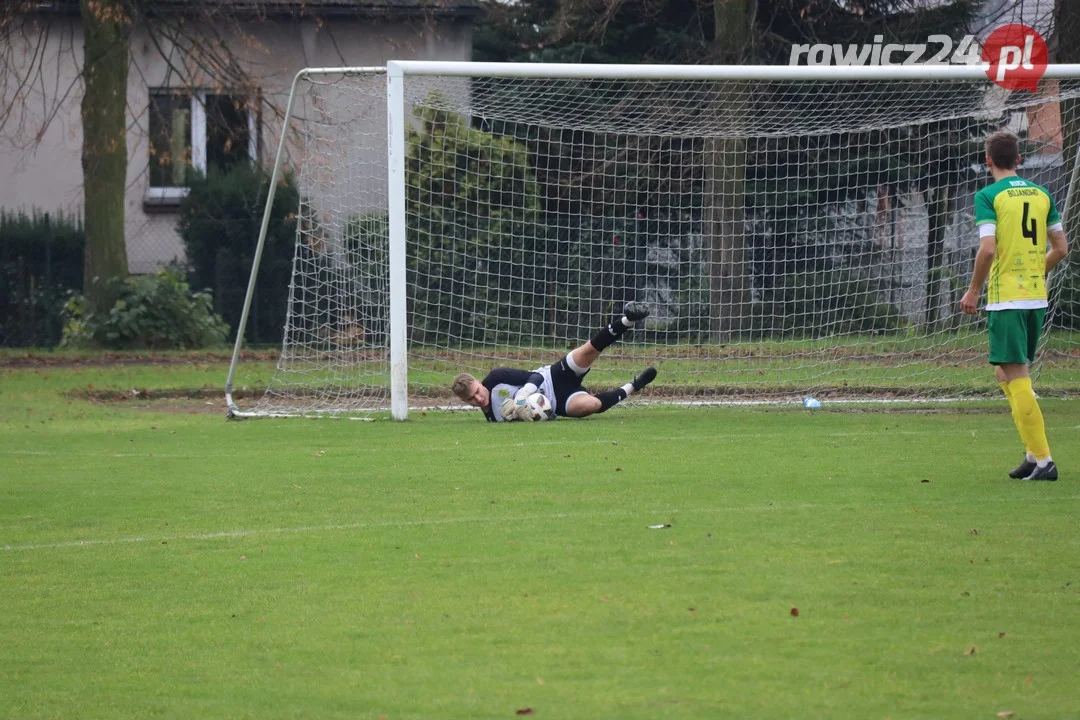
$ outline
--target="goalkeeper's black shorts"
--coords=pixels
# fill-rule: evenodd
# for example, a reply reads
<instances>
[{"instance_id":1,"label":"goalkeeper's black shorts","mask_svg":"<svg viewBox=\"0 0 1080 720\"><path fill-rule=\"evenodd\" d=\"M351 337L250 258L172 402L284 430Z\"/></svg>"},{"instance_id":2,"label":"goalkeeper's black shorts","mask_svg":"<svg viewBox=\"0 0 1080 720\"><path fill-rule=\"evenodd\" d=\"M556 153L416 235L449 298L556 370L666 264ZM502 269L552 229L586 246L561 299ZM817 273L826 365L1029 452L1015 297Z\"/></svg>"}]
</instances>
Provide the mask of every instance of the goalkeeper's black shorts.
<instances>
[{"instance_id":1,"label":"goalkeeper's black shorts","mask_svg":"<svg viewBox=\"0 0 1080 720\"><path fill-rule=\"evenodd\" d=\"M583 379L588 373L588 369L580 376L571 368L567 360L568 356L564 356L560 361L551 365L550 370L552 389L556 399L555 408L556 415L566 417L566 403L573 396L579 393L588 393L588 391L582 384Z\"/></svg>"}]
</instances>

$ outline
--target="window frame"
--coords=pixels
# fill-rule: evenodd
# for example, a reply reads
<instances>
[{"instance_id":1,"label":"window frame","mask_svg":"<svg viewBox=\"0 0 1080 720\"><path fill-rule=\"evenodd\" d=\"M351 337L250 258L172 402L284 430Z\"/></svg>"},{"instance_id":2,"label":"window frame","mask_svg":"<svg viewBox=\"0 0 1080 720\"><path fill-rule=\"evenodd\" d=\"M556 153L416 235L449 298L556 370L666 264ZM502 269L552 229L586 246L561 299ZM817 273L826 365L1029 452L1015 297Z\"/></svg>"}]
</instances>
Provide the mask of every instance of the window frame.
<instances>
[{"instance_id":1,"label":"window frame","mask_svg":"<svg viewBox=\"0 0 1080 720\"><path fill-rule=\"evenodd\" d=\"M190 105L191 167L205 174L207 170L207 118L206 107L207 97L215 95L230 97L242 97L225 92L219 92L203 88L193 90L167 87L150 87L148 94L148 114L153 112L152 104L155 96L179 92L189 96ZM148 181L144 204L158 206L176 206L191 191L186 185L152 185L149 181L149 163L153 163L153 155L149 154L147 162ZM247 119L248 143L247 154L253 163L258 163L259 131L259 109L245 105L245 112ZM148 155L154 139L150 134L148 125ZM255 98L261 97L256 91Z\"/></svg>"}]
</instances>

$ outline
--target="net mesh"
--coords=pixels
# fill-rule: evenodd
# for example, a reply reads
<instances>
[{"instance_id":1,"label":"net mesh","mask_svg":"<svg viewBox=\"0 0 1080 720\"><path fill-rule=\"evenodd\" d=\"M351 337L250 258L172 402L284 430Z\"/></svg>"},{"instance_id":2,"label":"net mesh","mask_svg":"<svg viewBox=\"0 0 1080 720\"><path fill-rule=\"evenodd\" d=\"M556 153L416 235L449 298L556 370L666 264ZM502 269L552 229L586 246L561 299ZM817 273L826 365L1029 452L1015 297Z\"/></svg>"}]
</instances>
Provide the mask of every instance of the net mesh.
<instances>
[{"instance_id":1,"label":"net mesh","mask_svg":"<svg viewBox=\"0 0 1080 720\"><path fill-rule=\"evenodd\" d=\"M387 199L387 160L385 76L377 74L310 76L299 85L286 137L287 158L283 170L292 174L301 198L297 213L297 234L281 355L269 387L254 409L263 414L350 413L385 407L389 402Z\"/></svg>"},{"instance_id":2,"label":"net mesh","mask_svg":"<svg viewBox=\"0 0 1080 720\"><path fill-rule=\"evenodd\" d=\"M1022 135L1023 176L1047 188L1068 220L1079 81L1043 81L1038 93L1005 91L986 81L887 82L669 81L405 77L408 129L406 161L409 391L412 405L451 404L449 381L462 370L480 377L494 366L537 368L585 341L629 300L647 302L653 310L647 322L605 353L589 376L589 387L623 384L648 363L661 371L646 398L681 402L847 396L955 397L997 391L985 361L985 322L959 312L978 242L973 223L973 194L989 183L982 161L985 135L1002 126ZM385 92L383 78L325 78L309 85L295 126L303 139L294 156L302 193L294 282L280 368L260 408L265 411L354 411L388 404ZM1080 285L1074 262L1051 277L1051 310L1037 369L1042 393L1080 390Z\"/></svg>"}]
</instances>

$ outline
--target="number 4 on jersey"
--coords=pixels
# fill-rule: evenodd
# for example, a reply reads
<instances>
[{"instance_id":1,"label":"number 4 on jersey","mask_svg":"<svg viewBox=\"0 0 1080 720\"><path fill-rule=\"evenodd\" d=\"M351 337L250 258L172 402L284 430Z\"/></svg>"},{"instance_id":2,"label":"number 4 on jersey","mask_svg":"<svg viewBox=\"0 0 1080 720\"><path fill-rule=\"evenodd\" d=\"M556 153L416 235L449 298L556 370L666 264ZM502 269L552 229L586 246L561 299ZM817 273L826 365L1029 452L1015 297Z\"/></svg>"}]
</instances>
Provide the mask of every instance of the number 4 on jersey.
<instances>
[{"instance_id":1,"label":"number 4 on jersey","mask_svg":"<svg viewBox=\"0 0 1080 720\"><path fill-rule=\"evenodd\" d=\"M1029 217L1030 209L1030 203L1025 201L1023 206L1022 227L1022 232L1023 236L1030 239L1033 245L1037 245L1038 234L1037 231L1037 219Z\"/></svg>"}]
</instances>

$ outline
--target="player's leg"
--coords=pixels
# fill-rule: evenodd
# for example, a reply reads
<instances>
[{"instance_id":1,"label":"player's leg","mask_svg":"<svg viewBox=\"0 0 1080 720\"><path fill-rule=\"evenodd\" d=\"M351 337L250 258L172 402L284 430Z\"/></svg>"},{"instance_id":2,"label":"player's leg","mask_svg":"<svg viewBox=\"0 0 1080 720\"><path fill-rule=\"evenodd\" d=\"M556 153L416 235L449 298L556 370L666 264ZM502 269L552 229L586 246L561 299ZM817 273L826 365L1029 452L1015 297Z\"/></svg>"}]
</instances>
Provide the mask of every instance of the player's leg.
<instances>
[{"instance_id":1,"label":"player's leg","mask_svg":"<svg viewBox=\"0 0 1080 720\"><path fill-rule=\"evenodd\" d=\"M601 412L602 402L599 397L582 390L570 396L565 403L565 413L566 417L582 418L596 413Z\"/></svg>"},{"instance_id":2,"label":"player's leg","mask_svg":"<svg viewBox=\"0 0 1080 720\"><path fill-rule=\"evenodd\" d=\"M1028 363L1033 360L1046 309L1034 310L1001 310L988 313L988 323L990 334L990 361L999 367L1008 389L1008 396L1016 414L1015 419L1026 449L1030 450L1036 458L1036 468L1023 479L1032 480L1057 480L1057 468L1053 462L1045 432L1045 423L1032 387Z\"/></svg>"},{"instance_id":3,"label":"player's leg","mask_svg":"<svg viewBox=\"0 0 1080 720\"><path fill-rule=\"evenodd\" d=\"M604 350L619 340L625 332L649 315L649 309L645 304L636 302L629 302L624 305L622 316L615 319L597 332L592 339L569 353L567 359L572 368L579 376L583 376Z\"/></svg>"},{"instance_id":4,"label":"player's leg","mask_svg":"<svg viewBox=\"0 0 1080 720\"><path fill-rule=\"evenodd\" d=\"M1018 466L1009 472L1009 476L1014 479L1021 479L1027 477L1036 468L1036 458L1034 454L1026 444L1019 414L1013 401L1007 378L1001 366L995 366L995 375L1000 387L1008 401L1013 420L1025 449L1025 456Z\"/></svg>"},{"instance_id":5,"label":"player's leg","mask_svg":"<svg viewBox=\"0 0 1080 720\"><path fill-rule=\"evenodd\" d=\"M655 379L657 372L655 368L648 367L633 380L618 388L604 391L594 394L589 394L583 390L572 395L565 402L566 415L570 417L583 417L593 414L602 413L624 400L634 393L641 390Z\"/></svg>"},{"instance_id":6,"label":"player's leg","mask_svg":"<svg viewBox=\"0 0 1080 720\"><path fill-rule=\"evenodd\" d=\"M592 395L581 387L582 380L603 350L619 340L626 331L649 315L648 307L641 303L629 302L624 305L622 315L598 331L592 339L569 353L561 360L551 366L552 385L556 396L556 413L570 417L582 417L603 411L625 398L634 388L633 382L622 387L631 389L620 398L610 395ZM652 376L636 389L643 387L656 375L652 368ZM607 391L614 394L618 391Z\"/></svg>"}]
</instances>

